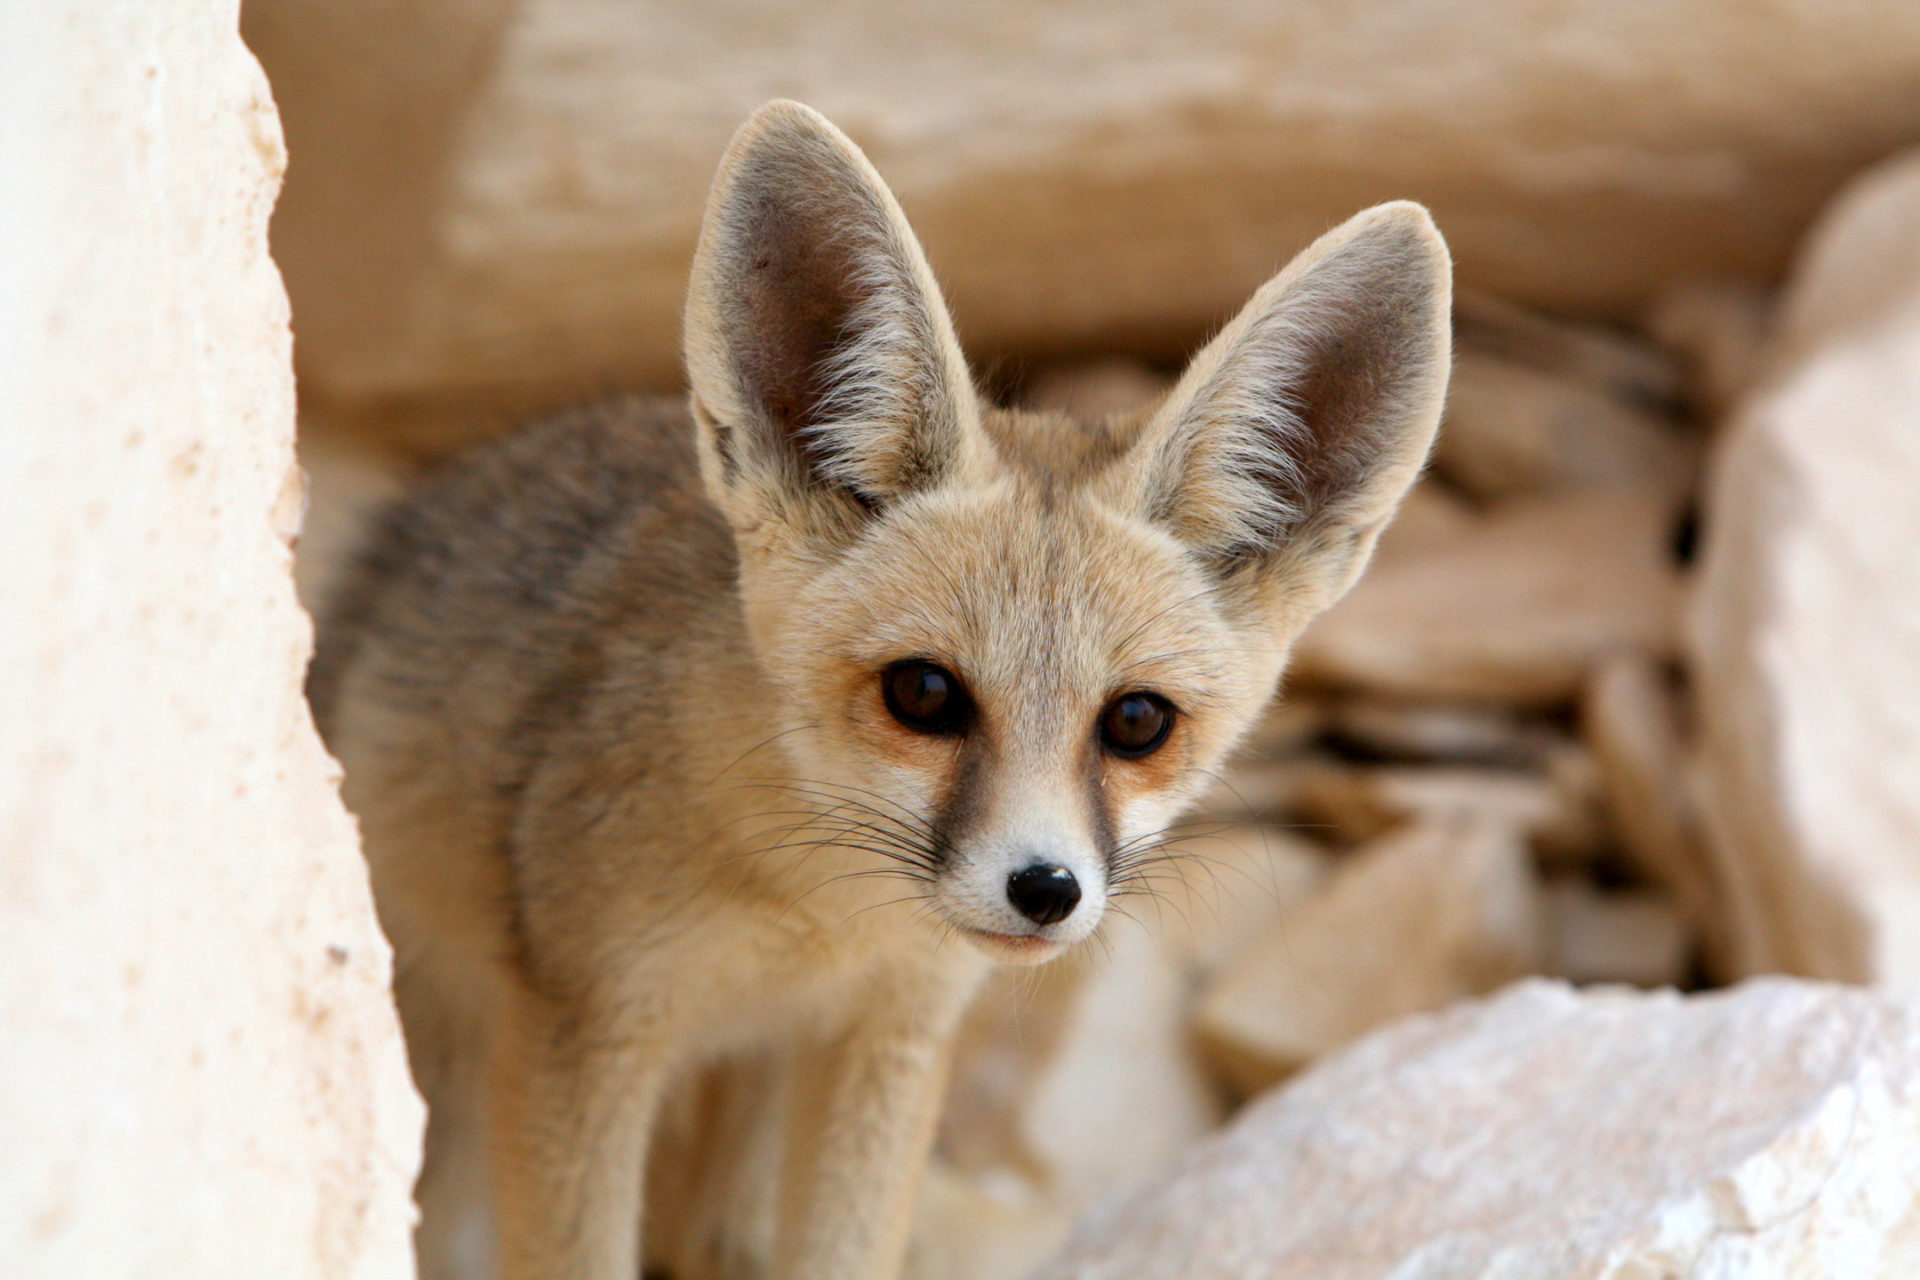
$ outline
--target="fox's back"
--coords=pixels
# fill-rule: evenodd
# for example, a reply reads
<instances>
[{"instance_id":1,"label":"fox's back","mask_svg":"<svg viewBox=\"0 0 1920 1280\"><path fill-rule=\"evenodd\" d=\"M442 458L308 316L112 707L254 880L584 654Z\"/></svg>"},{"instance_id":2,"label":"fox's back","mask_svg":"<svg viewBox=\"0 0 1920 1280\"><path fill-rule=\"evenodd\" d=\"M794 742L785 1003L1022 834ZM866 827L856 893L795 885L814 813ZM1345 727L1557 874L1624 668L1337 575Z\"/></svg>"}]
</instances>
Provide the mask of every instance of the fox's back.
<instances>
[{"instance_id":1,"label":"fox's back","mask_svg":"<svg viewBox=\"0 0 1920 1280\"><path fill-rule=\"evenodd\" d=\"M738 631L733 548L726 528L702 494L687 414L675 400L622 399L591 405L534 423L450 462L383 513L320 623L309 688L319 726L349 771L432 775L435 790L458 790L466 804L505 813L556 734L576 734L590 689L607 678L608 649L617 642L629 663L636 652L672 669L679 650L725 651Z\"/></svg>"}]
</instances>

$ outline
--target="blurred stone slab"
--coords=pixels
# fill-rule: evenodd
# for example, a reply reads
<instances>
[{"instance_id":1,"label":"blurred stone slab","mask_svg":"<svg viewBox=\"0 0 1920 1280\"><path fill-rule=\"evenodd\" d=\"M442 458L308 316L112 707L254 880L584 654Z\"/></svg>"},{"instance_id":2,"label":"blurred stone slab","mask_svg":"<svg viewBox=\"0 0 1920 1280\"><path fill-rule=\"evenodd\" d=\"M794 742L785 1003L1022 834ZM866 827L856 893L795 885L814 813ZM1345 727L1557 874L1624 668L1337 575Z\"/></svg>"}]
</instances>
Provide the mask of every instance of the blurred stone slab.
<instances>
[{"instance_id":1,"label":"blurred stone slab","mask_svg":"<svg viewBox=\"0 0 1920 1280\"><path fill-rule=\"evenodd\" d=\"M1559 861L1576 861L1599 852L1605 836L1594 798L1579 778L1560 779L1548 773L1441 765L1365 767L1315 763L1300 766L1290 793L1290 805L1308 830L1325 829L1343 841L1368 841L1412 819L1468 817L1488 818L1514 829Z\"/></svg>"},{"instance_id":2,"label":"blurred stone slab","mask_svg":"<svg viewBox=\"0 0 1920 1280\"><path fill-rule=\"evenodd\" d=\"M1394 1024L1262 1099L1150 1189L1092 1214L1036 1280L1484 1280L1770 1280L1789 1277L1908 1280L1920 1265L1920 1025L1912 1008L1861 990L1775 979L1704 997L1573 990L1551 982L1528 981L1492 999Z\"/></svg>"},{"instance_id":3,"label":"blurred stone slab","mask_svg":"<svg viewBox=\"0 0 1920 1280\"><path fill-rule=\"evenodd\" d=\"M1504 360L1554 372L1577 383L1602 390L1616 399L1645 406L1671 405L1678 401L1685 384L1685 368L1673 351L1641 335L1620 328L1570 322L1472 288L1462 288L1455 295L1456 343Z\"/></svg>"},{"instance_id":4,"label":"blurred stone slab","mask_svg":"<svg viewBox=\"0 0 1920 1280\"><path fill-rule=\"evenodd\" d=\"M1645 322L1648 333L1680 354L1686 364L1686 400L1707 422L1717 422L1763 376L1774 309L1773 292L1758 282L1735 279L1687 279L1664 288L1647 309Z\"/></svg>"},{"instance_id":5,"label":"blurred stone slab","mask_svg":"<svg viewBox=\"0 0 1920 1280\"><path fill-rule=\"evenodd\" d=\"M1490 500L1590 486L1655 486L1676 496L1690 486L1697 459L1697 446L1668 417L1600 385L1463 345L1457 352L1443 426L1436 444L1435 466L1468 493Z\"/></svg>"},{"instance_id":6,"label":"blurred stone slab","mask_svg":"<svg viewBox=\"0 0 1920 1280\"><path fill-rule=\"evenodd\" d=\"M1657 492L1608 491L1517 501L1498 508L1464 533L1423 546L1388 545L1348 596L1306 630L1296 650L1292 677L1303 684L1315 682L1403 697L1550 705L1575 699L1594 664L1614 652L1672 653L1680 582L1670 554L1672 507L1670 498Z\"/></svg>"},{"instance_id":7,"label":"blurred stone slab","mask_svg":"<svg viewBox=\"0 0 1920 1280\"><path fill-rule=\"evenodd\" d=\"M1238 955L1275 921L1322 890L1334 859L1291 829L1252 823L1197 825L1176 847L1175 860L1157 871L1149 896L1124 895L1116 904L1160 939L1167 955L1190 980L1204 980Z\"/></svg>"},{"instance_id":8,"label":"blurred stone slab","mask_svg":"<svg viewBox=\"0 0 1920 1280\"><path fill-rule=\"evenodd\" d=\"M1783 300L1768 379L1727 426L1706 501L1706 543L1690 631L1708 834L1728 917L1734 971L1781 970L1920 991L1920 155L1910 155L1861 179L1836 205L1809 242Z\"/></svg>"},{"instance_id":9,"label":"blurred stone slab","mask_svg":"<svg viewBox=\"0 0 1920 1280\"><path fill-rule=\"evenodd\" d=\"M1365 848L1339 869L1324 890L1280 917L1248 950L1224 967L1204 991L1194 1022L1215 1063L1238 1090L1251 1095L1388 1020L1493 989L1537 968L1543 955L1539 904L1525 845L1514 829L1484 818L1459 813L1410 825Z\"/></svg>"},{"instance_id":10,"label":"blurred stone slab","mask_svg":"<svg viewBox=\"0 0 1920 1280\"><path fill-rule=\"evenodd\" d=\"M1519 767L1544 764L1558 737L1542 724L1503 706L1465 703L1407 701L1360 696L1341 700L1327 715L1326 731L1340 751L1383 762L1420 762Z\"/></svg>"},{"instance_id":11,"label":"blurred stone slab","mask_svg":"<svg viewBox=\"0 0 1920 1280\"><path fill-rule=\"evenodd\" d=\"M1690 765L1679 721L1680 708L1669 676L1656 664L1636 655L1620 655L1597 668L1582 704L1582 726L1600 769L1600 789L1622 848L1643 877L1669 890L1718 963L1723 947L1725 907L1706 859L1689 782Z\"/></svg>"},{"instance_id":12,"label":"blurred stone slab","mask_svg":"<svg viewBox=\"0 0 1920 1280\"><path fill-rule=\"evenodd\" d=\"M1172 384L1170 379L1137 362L1119 357L1054 365L1043 371L1026 386L1023 401L1030 408L1062 412L1079 419L1096 421L1114 415L1136 411L1161 398Z\"/></svg>"},{"instance_id":13,"label":"blurred stone slab","mask_svg":"<svg viewBox=\"0 0 1920 1280\"><path fill-rule=\"evenodd\" d=\"M1688 980L1691 938L1680 909L1668 893L1645 890L1604 892L1576 877L1562 876L1549 881L1544 892L1545 932L1549 944L1545 972L1577 984L1621 983L1650 988L1681 985Z\"/></svg>"},{"instance_id":14,"label":"blurred stone slab","mask_svg":"<svg viewBox=\"0 0 1920 1280\"><path fill-rule=\"evenodd\" d=\"M1186 971L1146 929L1120 921L1105 934L1107 945L1084 948L1059 962L1080 968L1077 988L1055 1032L1055 1047L1028 1079L1015 1119L1023 1150L1039 1169L1041 1186L1077 1211L1114 1191L1160 1171L1224 1119L1224 1108L1187 1032L1191 986Z\"/></svg>"},{"instance_id":15,"label":"blurred stone slab","mask_svg":"<svg viewBox=\"0 0 1920 1280\"><path fill-rule=\"evenodd\" d=\"M439 422L445 440L497 425L502 407L627 386L676 386L685 273L711 173L731 131L763 99L789 95L822 109L868 149L925 239L968 344L982 355L1130 348L1173 358L1232 310L1292 252L1367 203L1407 196L1432 204L1467 284L1560 309L1629 311L1679 274L1769 277L1824 197L1852 171L1920 137L1909 99L1920 76L1920 11L1897 5L1784 0L1765 6L1623 6L1599 0L1495 0L1463 23L1453 5L1407 0L1364 6L1190 4L1175 22L1146 0L1048 5L1002 0L958 10L861 0L825 7L617 0L249 0L244 26L282 101L296 164L273 238L300 316L303 393L358 406L425 399L480 408Z\"/></svg>"},{"instance_id":16,"label":"blurred stone slab","mask_svg":"<svg viewBox=\"0 0 1920 1280\"><path fill-rule=\"evenodd\" d=\"M1075 1218L1057 1201L1014 1172L1002 1169L968 1174L936 1160L924 1176L901 1280L1021 1280L1061 1245ZM758 1272L735 1272L721 1280Z\"/></svg>"}]
</instances>

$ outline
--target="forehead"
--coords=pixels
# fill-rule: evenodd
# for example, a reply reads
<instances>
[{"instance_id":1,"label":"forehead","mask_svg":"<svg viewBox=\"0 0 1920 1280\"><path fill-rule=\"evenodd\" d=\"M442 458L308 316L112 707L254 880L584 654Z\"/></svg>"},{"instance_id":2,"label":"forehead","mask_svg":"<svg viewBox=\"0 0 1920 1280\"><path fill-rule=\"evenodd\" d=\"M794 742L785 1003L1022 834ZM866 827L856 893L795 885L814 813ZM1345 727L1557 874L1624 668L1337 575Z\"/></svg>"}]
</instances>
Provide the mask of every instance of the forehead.
<instances>
[{"instance_id":1,"label":"forehead","mask_svg":"<svg viewBox=\"0 0 1920 1280\"><path fill-rule=\"evenodd\" d=\"M1232 667L1230 645L1207 579L1170 538L1143 522L1105 509L1082 494L1031 476L1015 476L986 489L949 491L930 496L885 519L834 577L844 625L834 629L850 650L841 656L868 666L923 655L953 666L984 696L1099 698L1125 687L1155 688L1199 700Z\"/></svg>"}]
</instances>

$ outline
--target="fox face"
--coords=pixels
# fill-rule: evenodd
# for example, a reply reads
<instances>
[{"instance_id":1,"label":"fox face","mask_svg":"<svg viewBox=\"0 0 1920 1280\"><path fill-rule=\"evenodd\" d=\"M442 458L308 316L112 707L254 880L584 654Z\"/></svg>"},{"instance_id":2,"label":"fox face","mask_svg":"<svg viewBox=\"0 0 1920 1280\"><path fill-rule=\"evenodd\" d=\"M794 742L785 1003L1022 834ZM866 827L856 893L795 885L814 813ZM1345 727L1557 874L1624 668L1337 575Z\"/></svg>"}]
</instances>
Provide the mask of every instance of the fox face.
<instances>
[{"instance_id":1,"label":"fox face","mask_svg":"<svg viewBox=\"0 0 1920 1280\"><path fill-rule=\"evenodd\" d=\"M1127 418L1092 423L990 408L977 397L933 276L893 197L861 153L823 118L796 103L771 103L734 138L713 189L691 281L685 349L704 483L734 531L750 643L779 704L770 728L846 844L916 882L940 919L997 960L1034 963L1091 934L1116 898L1151 888L1165 831L1266 704L1301 628L1349 587L1431 449L1448 367L1449 266L1444 244L1419 206L1381 205L1326 235L1265 287L1200 354L1162 403Z\"/></svg>"}]
</instances>

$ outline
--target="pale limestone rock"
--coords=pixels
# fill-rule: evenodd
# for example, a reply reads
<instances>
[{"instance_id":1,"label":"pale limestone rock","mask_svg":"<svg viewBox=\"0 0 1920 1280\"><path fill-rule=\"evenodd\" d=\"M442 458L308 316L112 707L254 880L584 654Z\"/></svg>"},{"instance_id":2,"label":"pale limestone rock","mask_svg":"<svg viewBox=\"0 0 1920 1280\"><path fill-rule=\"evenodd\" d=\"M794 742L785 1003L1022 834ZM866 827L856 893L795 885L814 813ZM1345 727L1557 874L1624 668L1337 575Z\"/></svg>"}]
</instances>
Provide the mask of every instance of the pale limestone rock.
<instances>
[{"instance_id":1,"label":"pale limestone rock","mask_svg":"<svg viewBox=\"0 0 1920 1280\"><path fill-rule=\"evenodd\" d=\"M731 130L762 99L790 95L824 110L870 150L924 236L969 344L984 354L1126 348L1171 357L1230 312L1295 249L1368 202L1410 196L1432 204L1468 284L1550 306L1627 311L1680 273L1766 277L1826 195L1855 168L1920 137L1908 100L1920 73L1920 12L1898 5L1783 0L1764 6L1622 5L1601 0L1497 0L1464 21L1452 0L1389 0L1373 5L1257 5L1214 0L1183 6L1177 23L1144 0L996 1L960 10L859 0L825 8L591 0L253 1L246 28L284 98L298 164L275 236L302 316L301 362L308 389L335 401L545 401L618 382L673 386L686 270L709 177Z\"/></svg>"},{"instance_id":2,"label":"pale limestone rock","mask_svg":"<svg viewBox=\"0 0 1920 1280\"><path fill-rule=\"evenodd\" d=\"M1474 511L1466 502L1434 481L1422 480L1410 490L1380 540L1375 554L1378 561L1390 562L1404 555L1417 555L1474 529L1479 523Z\"/></svg>"},{"instance_id":3,"label":"pale limestone rock","mask_svg":"<svg viewBox=\"0 0 1920 1280\"><path fill-rule=\"evenodd\" d=\"M1172 961L1193 979L1209 978L1287 912L1322 889L1331 861L1323 850L1286 828L1248 823L1197 826L1177 846L1176 860L1158 869L1152 896L1143 900L1128 896L1117 904L1160 937Z\"/></svg>"},{"instance_id":4,"label":"pale limestone rock","mask_svg":"<svg viewBox=\"0 0 1920 1280\"><path fill-rule=\"evenodd\" d=\"M1920 156L1911 155L1862 179L1833 209L1809 244L1784 297L1768 380L1725 430L1707 500L1705 557L1689 620L1708 834L1727 915L1733 972L1780 970L1920 991L1920 552L1920 173Z\"/></svg>"},{"instance_id":5,"label":"pale limestone rock","mask_svg":"<svg viewBox=\"0 0 1920 1280\"><path fill-rule=\"evenodd\" d=\"M1171 380L1137 362L1119 358L1112 358L1055 366L1038 375L1026 389L1024 401L1031 408L1063 412L1080 419L1099 420L1109 416L1134 411L1163 396L1171 385Z\"/></svg>"},{"instance_id":6,"label":"pale limestone rock","mask_svg":"<svg viewBox=\"0 0 1920 1280\"><path fill-rule=\"evenodd\" d=\"M1774 979L1707 996L1588 991L1533 980L1491 999L1385 1029L1261 1100L1152 1187L1092 1214L1036 1280L1379 1280L1812 1280L1908 1280L1920 1265L1920 1022L1912 1008L1867 991Z\"/></svg>"},{"instance_id":7,"label":"pale limestone rock","mask_svg":"<svg viewBox=\"0 0 1920 1280\"><path fill-rule=\"evenodd\" d=\"M1236 754L1243 759L1269 758L1295 752L1305 747L1327 727L1328 709L1325 703L1315 699L1289 695L1273 704L1248 732Z\"/></svg>"},{"instance_id":8,"label":"pale limestone rock","mask_svg":"<svg viewBox=\"0 0 1920 1280\"><path fill-rule=\"evenodd\" d=\"M1063 960L1035 969L1000 969L992 972L965 1015L957 1042L937 1140L936 1156L967 1175L1008 1168L1037 1184L1045 1174L1025 1144L1021 1126L1023 1104L1033 1081L1062 1050L1063 1032L1086 979L1086 968Z\"/></svg>"},{"instance_id":9,"label":"pale limestone rock","mask_svg":"<svg viewBox=\"0 0 1920 1280\"><path fill-rule=\"evenodd\" d=\"M1672 404L1679 398L1684 386L1684 367L1670 350L1624 330L1570 322L1470 288L1455 295L1456 342L1492 356L1557 373L1565 378L1606 391L1619 400L1648 405Z\"/></svg>"},{"instance_id":10,"label":"pale limestone rock","mask_svg":"<svg viewBox=\"0 0 1920 1280\"><path fill-rule=\"evenodd\" d=\"M1254 1093L1386 1021L1488 991L1538 968L1543 956L1539 905L1525 846L1517 832L1493 820L1460 814L1411 824L1361 851L1336 872L1324 891L1281 916L1258 942L1230 964L1204 990L1195 1020L1200 1036L1223 1073L1242 1093Z\"/></svg>"},{"instance_id":11,"label":"pale limestone rock","mask_svg":"<svg viewBox=\"0 0 1920 1280\"><path fill-rule=\"evenodd\" d=\"M936 1160L924 1179L902 1280L1021 1280L1059 1246L1070 1230L1075 1216L1020 1175L1005 1169L966 1174Z\"/></svg>"},{"instance_id":12,"label":"pale limestone rock","mask_svg":"<svg viewBox=\"0 0 1920 1280\"><path fill-rule=\"evenodd\" d=\"M1763 372L1774 305L1771 290L1754 281L1686 279L1664 288L1648 307L1645 323L1649 334L1683 355L1688 366L1687 399L1708 421L1717 420L1758 382Z\"/></svg>"},{"instance_id":13,"label":"pale limestone rock","mask_svg":"<svg viewBox=\"0 0 1920 1280\"><path fill-rule=\"evenodd\" d=\"M1597 485L1652 487L1677 497L1690 487L1697 460L1695 444L1664 416L1596 384L1463 345L1457 353L1435 459L1438 470L1468 493L1491 500Z\"/></svg>"},{"instance_id":14,"label":"pale limestone rock","mask_svg":"<svg viewBox=\"0 0 1920 1280\"><path fill-rule=\"evenodd\" d=\"M1123 921L1106 933L1106 945L1086 948L1059 962L1083 969L1079 987L1058 1028L1055 1050L1028 1081L1017 1118L1022 1147L1042 1173L1042 1186L1072 1208L1083 1209L1105 1195L1160 1171L1225 1118L1221 1102L1187 1033L1189 984L1186 974L1154 936Z\"/></svg>"},{"instance_id":15,"label":"pale limestone rock","mask_svg":"<svg viewBox=\"0 0 1920 1280\"><path fill-rule=\"evenodd\" d=\"M1361 767L1316 763L1298 768L1290 794L1290 807L1311 829L1320 825L1348 841L1370 840L1410 820L1427 817L1483 816L1519 831L1556 862L1578 861L1597 853L1606 836L1593 796L1575 763L1563 767L1564 779L1550 773L1440 765ZM1557 758L1580 760L1585 754L1575 749L1555 753Z\"/></svg>"},{"instance_id":16,"label":"pale limestone rock","mask_svg":"<svg viewBox=\"0 0 1920 1280\"><path fill-rule=\"evenodd\" d=\"M1721 900L1700 842L1697 815L1688 791L1686 754L1674 692L1659 665L1633 655L1620 655L1597 668L1582 703L1582 727L1601 769L1601 790L1624 851L1647 878L1671 890L1694 929L1701 932L1716 962L1721 954Z\"/></svg>"},{"instance_id":17,"label":"pale limestone rock","mask_svg":"<svg viewBox=\"0 0 1920 1280\"><path fill-rule=\"evenodd\" d=\"M1552 753L1558 737L1538 722L1526 719L1511 709L1495 705L1412 701L1361 696L1341 700L1327 716L1329 734L1343 749L1381 760L1519 767L1543 765Z\"/></svg>"},{"instance_id":18,"label":"pale limestone rock","mask_svg":"<svg viewBox=\"0 0 1920 1280\"><path fill-rule=\"evenodd\" d=\"M1187 822L1225 827L1285 824L1292 819L1299 788L1321 765L1321 761L1304 756L1272 760L1253 760L1219 771L1215 782L1197 798Z\"/></svg>"},{"instance_id":19,"label":"pale limestone rock","mask_svg":"<svg viewBox=\"0 0 1920 1280\"><path fill-rule=\"evenodd\" d=\"M1678 986L1687 980L1691 938L1678 906L1669 894L1645 890L1603 892L1575 876L1549 880L1544 893L1545 928L1549 943L1546 973L1580 984L1624 983L1642 987Z\"/></svg>"},{"instance_id":20,"label":"pale limestone rock","mask_svg":"<svg viewBox=\"0 0 1920 1280\"><path fill-rule=\"evenodd\" d=\"M1594 663L1617 652L1671 653L1680 581L1670 555L1671 501L1658 492L1608 491L1512 502L1493 511L1466 533L1428 546L1386 548L1348 596L1306 630L1295 652L1294 678L1404 697L1553 705L1576 697Z\"/></svg>"},{"instance_id":21,"label":"pale limestone rock","mask_svg":"<svg viewBox=\"0 0 1920 1280\"><path fill-rule=\"evenodd\" d=\"M300 513L287 304L267 249L267 221L285 156L266 82L237 36L238 0L103 5L85 0L0 5L0 547L0 1098L0 1274L11 1280L115 1280L130 1276L297 1280L396 1280L412 1274L408 1236L422 1112L410 1087L364 867L300 690L311 631L294 598L287 545Z\"/></svg>"},{"instance_id":22,"label":"pale limestone rock","mask_svg":"<svg viewBox=\"0 0 1920 1280\"><path fill-rule=\"evenodd\" d=\"M1195 954L1123 919L1104 932L1104 939L1040 969L996 973L967 1017L941 1126L935 1193L918 1211L912 1278L1021 1274L1061 1242L1075 1213L1160 1171L1221 1122L1223 1101L1187 1033Z\"/></svg>"}]
</instances>

